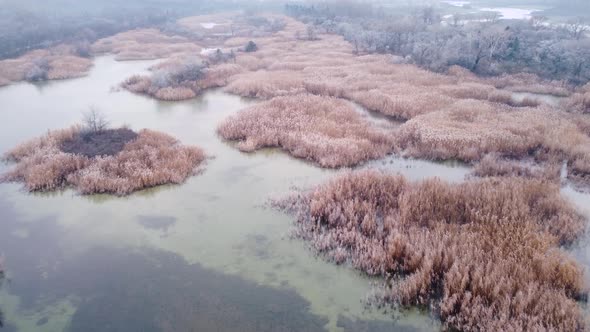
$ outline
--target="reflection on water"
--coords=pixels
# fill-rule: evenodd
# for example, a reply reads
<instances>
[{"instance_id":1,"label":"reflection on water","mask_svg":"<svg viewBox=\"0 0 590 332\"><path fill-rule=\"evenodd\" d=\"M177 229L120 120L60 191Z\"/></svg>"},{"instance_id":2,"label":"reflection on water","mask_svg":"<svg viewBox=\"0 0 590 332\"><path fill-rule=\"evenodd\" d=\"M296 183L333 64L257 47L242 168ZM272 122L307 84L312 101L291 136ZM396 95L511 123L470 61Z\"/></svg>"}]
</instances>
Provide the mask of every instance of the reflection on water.
<instances>
[{"instance_id":1,"label":"reflection on water","mask_svg":"<svg viewBox=\"0 0 590 332\"><path fill-rule=\"evenodd\" d=\"M19 331L104 330L236 330L360 330L399 329L437 330L439 325L421 312L402 313L395 322L390 315L367 310L361 301L370 290L370 280L348 267L331 265L313 256L302 242L288 239L292 221L290 217L272 210L261 208L271 195L285 193L293 186L304 187L320 183L338 174L336 170L323 170L273 149L251 154L243 154L216 136L215 128L223 119L255 102L213 90L191 101L173 103L156 101L124 91L113 92L111 88L133 74L145 71L153 62L116 62L110 57L97 58L89 76L79 79L48 83L41 88L28 84L18 84L0 89L0 132L0 151L4 151L25 140L43 134L48 129L62 128L79 121L82 112L92 105L103 111L113 126L127 124L133 129L149 128L166 132L180 139L183 143L199 145L211 156L202 174L179 186L172 185L149 189L124 198L103 195L80 196L70 190L43 194L26 194L17 184L0 185L0 252L7 255L12 283L0 291L0 306L4 310L6 325ZM470 170L462 165L446 165L388 157L365 165L400 172L413 179L435 176L460 182ZM388 119L372 118L382 124Z\"/></svg>"}]
</instances>

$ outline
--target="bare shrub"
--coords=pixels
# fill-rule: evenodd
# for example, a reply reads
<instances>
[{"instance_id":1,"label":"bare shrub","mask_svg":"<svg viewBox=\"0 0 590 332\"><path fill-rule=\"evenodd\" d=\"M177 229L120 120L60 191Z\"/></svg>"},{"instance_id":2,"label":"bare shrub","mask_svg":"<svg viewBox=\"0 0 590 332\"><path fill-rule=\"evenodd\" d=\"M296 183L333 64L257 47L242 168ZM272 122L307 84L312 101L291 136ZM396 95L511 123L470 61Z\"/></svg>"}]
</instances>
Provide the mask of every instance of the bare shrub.
<instances>
[{"instance_id":1,"label":"bare shrub","mask_svg":"<svg viewBox=\"0 0 590 332\"><path fill-rule=\"evenodd\" d=\"M225 139L239 141L238 148L243 151L252 151L267 147L280 147L296 157L314 161L323 167L333 167L352 166L368 160L382 157L392 151L392 137L385 132L373 127L362 119L358 113L345 101L330 97L322 97L311 95L297 95L285 97L278 97L245 110L229 118L218 127L218 133Z\"/></svg>"},{"instance_id":2,"label":"bare shrub","mask_svg":"<svg viewBox=\"0 0 590 332\"><path fill-rule=\"evenodd\" d=\"M91 107L88 111L83 114L84 129L89 132L94 133L99 133L107 129L109 124L104 114L100 112L97 108Z\"/></svg>"},{"instance_id":3,"label":"bare shrub","mask_svg":"<svg viewBox=\"0 0 590 332\"><path fill-rule=\"evenodd\" d=\"M124 128L91 133L89 142L84 140L84 133L81 127L77 126L68 129L51 131L46 135L21 144L5 154L4 160L16 163L15 167L0 177L3 182L23 182L27 191L48 191L63 188L71 185L83 194L106 193L125 195L137 190L166 183L180 183L193 174L205 158L202 150L196 147L182 146L173 138L165 134L144 130L136 134Z\"/></svg>"},{"instance_id":4,"label":"bare shrub","mask_svg":"<svg viewBox=\"0 0 590 332\"><path fill-rule=\"evenodd\" d=\"M48 73L50 69L49 60L46 58L40 58L34 62L32 67L25 73L25 80L32 82L39 81L43 81L48 79Z\"/></svg>"},{"instance_id":5,"label":"bare shrub","mask_svg":"<svg viewBox=\"0 0 590 332\"><path fill-rule=\"evenodd\" d=\"M345 174L311 191L275 204L297 213L297 235L310 242L314 250L337 263L347 263L368 274L382 277L387 285L374 299L377 303L407 306L428 305L442 320L446 328L461 330L581 330L583 326L582 312L576 300L586 293L581 267L558 246L570 243L581 234L585 226L583 218L560 196L559 186L538 180L492 178L453 185L435 179L411 184L401 176L369 171Z\"/></svg>"},{"instance_id":6,"label":"bare shrub","mask_svg":"<svg viewBox=\"0 0 590 332\"><path fill-rule=\"evenodd\" d=\"M188 60L174 61L160 66L160 68L149 77L145 76L132 76L120 85L131 92L149 95L161 100L165 100L169 101L190 99L195 97L205 87L201 82L206 76L206 66L199 60Z\"/></svg>"}]
</instances>

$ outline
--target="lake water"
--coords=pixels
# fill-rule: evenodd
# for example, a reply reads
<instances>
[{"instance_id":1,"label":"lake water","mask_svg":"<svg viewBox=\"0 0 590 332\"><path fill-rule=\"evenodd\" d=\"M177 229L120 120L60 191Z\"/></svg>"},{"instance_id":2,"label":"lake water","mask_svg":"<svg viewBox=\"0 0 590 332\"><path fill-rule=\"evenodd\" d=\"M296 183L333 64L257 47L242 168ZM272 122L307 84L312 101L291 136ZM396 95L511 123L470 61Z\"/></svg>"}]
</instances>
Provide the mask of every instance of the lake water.
<instances>
[{"instance_id":1,"label":"lake water","mask_svg":"<svg viewBox=\"0 0 590 332\"><path fill-rule=\"evenodd\" d=\"M481 8L480 11L488 11L495 12L499 13L501 19L520 19L525 20L531 18L533 13L539 11L538 9L524 9L520 8L500 7L493 8Z\"/></svg>"},{"instance_id":2,"label":"lake water","mask_svg":"<svg viewBox=\"0 0 590 332\"><path fill-rule=\"evenodd\" d=\"M301 241L289 239L292 217L262 207L268 198L288 191L292 186L305 187L322 182L336 175L338 171L324 170L274 149L251 154L242 153L217 137L215 129L222 119L256 102L213 90L196 99L184 102L160 102L113 88L130 75L144 72L154 61L117 62L111 57L99 57L88 77L38 85L18 84L0 89L0 151L5 151L23 141L41 135L49 129L64 128L79 121L83 112L93 106L103 111L113 126L128 125L133 129L149 128L169 133L187 144L200 145L210 156L204 173L179 186L166 186L140 192L124 198L103 195L81 196L70 190L54 193L28 194L17 184L0 184L0 254L5 256L8 275L0 292L0 305L5 331L176 331L199 330L235 331L315 331L438 330L439 326L424 313L413 311L397 313L395 321L390 314L366 310L362 301L370 289L372 281L349 268L335 266L315 257ZM470 170L462 165L444 165L389 157L364 165L400 172L413 179L437 176L460 182ZM1 172L11 165L0 165Z\"/></svg>"}]
</instances>

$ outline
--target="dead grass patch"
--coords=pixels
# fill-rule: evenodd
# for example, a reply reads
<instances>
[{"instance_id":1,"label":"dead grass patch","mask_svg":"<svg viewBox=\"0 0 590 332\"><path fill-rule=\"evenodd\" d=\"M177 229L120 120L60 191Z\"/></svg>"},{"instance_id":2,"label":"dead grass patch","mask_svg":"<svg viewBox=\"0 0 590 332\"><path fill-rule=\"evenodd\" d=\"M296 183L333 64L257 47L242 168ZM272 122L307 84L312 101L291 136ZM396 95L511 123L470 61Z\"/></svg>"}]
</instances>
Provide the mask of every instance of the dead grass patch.
<instances>
[{"instance_id":1,"label":"dead grass patch","mask_svg":"<svg viewBox=\"0 0 590 332\"><path fill-rule=\"evenodd\" d=\"M15 59L9 59L0 61L0 86L25 80L53 80L74 78L84 76L92 66L92 60L87 58L80 57L75 54L75 47L67 45L61 45L48 49L31 51Z\"/></svg>"},{"instance_id":2,"label":"dead grass patch","mask_svg":"<svg viewBox=\"0 0 590 332\"><path fill-rule=\"evenodd\" d=\"M49 191L71 186L83 194L107 193L118 195L126 195L138 190L164 184L178 184L195 174L195 170L205 159L204 153L200 148L181 145L178 141L169 135L149 130L141 130L133 140L127 129L120 129L102 134L93 135L90 142L84 142L80 126L67 129L52 131L43 136L21 144L4 155L5 160L16 164L14 168L1 176L2 182L23 182L27 191Z\"/></svg>"},{"instance_id":3,"label":"dead grass patch","mask_svg":"<svg viewBox=\"0 0 590 332\"><path fill-rule=\"evenodd\" d=\"M218 128L218 133L227 140L238 141L238 148L243 151L252 151L267 147L280 147L296 157L313 161L324 167L332 167L353 166L368 160L380 158L392 151L393 144L391 135L377 128L372 127L369 123L362 119L348 102L331 97L308 95L277 97L242 111L224 121Z\"/></svg>"},{"instance_id":4,"label":"dead grass patch","mask_svg":"<svg viewBox=\"0 0 590 332\"><path fill-rule=\"evenodd\" d=\"M493 178L468 182L458 185L448 184L436 179L413 183L400 176L371 171L348 173L310 191L276 204L280 207L297 213L297 236L309 241L314 250L336 263L348 263L367 274L382 277L387 285L374 299L377 303L407 306L428 306L443 322L446 328L461 330L516 330L563 330L574 331L583 329L583 314L577 302L586 292L582 268L560 248L561 244L572 243L583 231L586 222L560 194L559 186L545 181L516 178L505 179Z\"/></svg>"},{"instance_id":5,"label":"dead grass patch","mask_svg":"<svg viewBox=\"0 0 590 332\"><path fill-rule=\"evenodd\" d=\"M103 54L108 53L115 54L117 60L147 60L189 55L198 55L202 48L194 42L182 36L170 36L163 33L157 29L137 29L117 34L113 36L101 39L94 43L91 48L93 53L98 54Z\"/></svg>"},{"instance_id":6,"label":"dead grass patch","mask_svg":"<svg viewBox=\"0 0 590 332\"><path fill-rule=\"evenodd\" d=\"M472 174L477 177L519 177L544 180L559 183L560 177L561 165L557 162L546 162L542 164L538 164L533 161L523 161L506 159L496 154L489 154L484 157L478 162L475 165Z\"/></svg>"}]
</instances>

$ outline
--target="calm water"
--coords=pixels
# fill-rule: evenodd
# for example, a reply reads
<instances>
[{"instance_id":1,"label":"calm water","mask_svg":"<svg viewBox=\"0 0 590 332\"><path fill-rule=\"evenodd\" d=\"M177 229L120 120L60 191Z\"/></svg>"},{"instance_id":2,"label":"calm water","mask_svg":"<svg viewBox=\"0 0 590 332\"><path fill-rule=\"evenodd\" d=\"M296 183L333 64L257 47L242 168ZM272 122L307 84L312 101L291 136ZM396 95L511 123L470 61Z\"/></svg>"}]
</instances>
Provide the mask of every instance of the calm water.
<instances>
[{"instance_id":1,"label":"calm water","mask_svg":"<svg viewBox=\"0 0 590 332\"><path fill-rule=\"evenodd\" d=\"M293 186L308 186L322 182L338 174L292 158L276 149L245 155L215 136L215 128L224 118L255 102L226 94L218 90L208 92L198 99L174 103L159 102L123 91L113 93L112 88L129 76L143 71L154 62L116 62L110 57L100 57L88 77L39 85L21 84L0 89L0 151L5 151L20 142L44 133L49 129L63 128L80 120L82 112L92 105L103 111L114 126L126 124L134 129L151 128L172 134L187 144L198 144L210 155L205 172L180 186L167 186L140 192L125 198L106 196L80 196L71 190L45 194L28 194L17 184L0 184L0 254L5 255L8 277L0 291L0 308L3 313L5 330L30 331L177 331L203 330L232 331L315 331L438 330L438 324L420 312L403 312L393 321L391 315L366 311L361 301L370 289L370 280L346 267L338 267L315 258L301 241L288 239L291 217L261 207L270 196L286 192ZM437 176L453 181L461 181L469 170L461 165L443 165L389 157L363 166L399 171L413 179ZM588 202L587 196L580 196L581 203Z\"/></svg>"}]
</instances>

